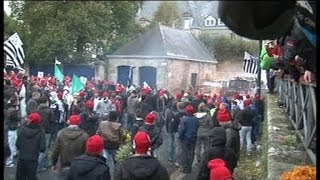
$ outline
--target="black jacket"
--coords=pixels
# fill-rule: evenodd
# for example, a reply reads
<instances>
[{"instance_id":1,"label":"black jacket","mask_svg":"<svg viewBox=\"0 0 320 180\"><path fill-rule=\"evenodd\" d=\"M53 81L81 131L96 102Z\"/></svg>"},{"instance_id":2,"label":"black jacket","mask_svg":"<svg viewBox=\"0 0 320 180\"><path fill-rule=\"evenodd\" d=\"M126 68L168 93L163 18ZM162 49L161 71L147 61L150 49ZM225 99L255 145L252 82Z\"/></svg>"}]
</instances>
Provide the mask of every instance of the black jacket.
<instances>
[{"instance_id":1,"label":"black jacket","mask_svg":"<svg viewBox=\"0 0 320 180\"><path fill-rule=\"evenodd\" d=\"M94 155L84 154L78 157L77 157L72 161L70 169L68 173L67 180L110 180L110 175L109 168L106 164L106 159L103 157L99 155Z\"/></svg>"},{"instance_id":2,"label":"black jacket","mask_svg":"<svg viewBox=\"0 0 320 180\"><path fill-rule=\"evenodd\" d=\"M160 163L155 157L149 156L145 155L147 156L132 156L119 163L115 170L115 180L171 180L167 171Z\"/></svg>"},{"instance_id":3,"label":"black jacket","mask_svg":"<svg viewBox=\"0 0 320 180\"><path fill-rule=\"evenodd\" d=\"M16 144L17 150L19 150L19 159L26 160L37 161L39 156L39 152L44 152L46 148L46 144L45 133L44 131L39 124L27 124L23 126L22 126L20 130L18 132Z\"/></svg>"},{"instance_id":4,"label":"black jacket","mask_svg":"<svg viewBox=\"0 0 320 180\"><path fill-rule=\"evenodd\" d=\"M252 121L255 115L254 111L249 107L247 107L244 109L239 111L236 117L236 118L241 125L242 126L252 126Z\"/></svg>"},{"instance_id":5,"label":"black jacket","mask_svg":"<svg viewBox=\"0 0 320 180\"><path fill-rule=\"evenodd\" d=\"M208 162L213 159L215 158L219 158L223 159L226 163L227 167L230 171L232 173L237 164L237 158L233 150L225 146L226 142L226 136L225 129L222 127L215 127L214 129L210 131L210 142L211 148L210 148L203 153L197 172L197 180L208 180L210 176L210 172L207 166Z\"/></svg>"},{"instance_id":6,"label":"black jacket","mask_svg":"<svg viewBox=\"0 0 320 180\"><path fill-rule=\"evenodd\" d=\"M12 131L17 130L18 126L20 122L19 110L16 110L14 106L10 105L9 104L9 108L5 111L5 115L6 125L8 126L8 130Z\"/></svg>"},{"instance_id":7,"label":"black jacket","mask_svg":"<svg viewBox=\"0 0 320 180\"><path fill-rule=\"evenodd\" d=\"M45 105L40 104L37 110L41 118L40 125L45 131L46 133L50 133L53 129L52 126L54 122L55 124L56 119L54 113L52 109Z\"/></svg>"},{"instance_id":8,"label":"black jacket","mask_svg":"<svg viewBox=\"0 0 320 180\"><path fill-rule=\"evenodd\" d=\"M144 124L144 125L140 127L138 131L142 131L147 133L149 136L151 140L151 149L152 151L157 148L161 146L163 142L163 140L160 129L154 125L150 125Z\"/></svg>"},{"instance_id":9,"label":"black jacket","mask_svg":"<svg viewBox=\"0 0 320 180\"><path fill-rule=\"evenodd\" d=\"M240 136L239 132L241 128L241 124L236 120L233 120L230 124L226 124L224 127L226 131L226 147L228 147L232 149L235 153L237 157L238 158L239 158L240 152Z\"/></svg>"},{"instance_id":10,"label":"black jacket","mask_svg":"<svg viewBox=\"0 0 320 180\"><path fill-rule=\"evenodd\" d=\"M81 120L80 127L88 133L90 137L96 133L100 122L98 117L96 113L89 111L85 111L80 113L80 118Z\"/></svg>"},{"instance_id":11,"label":"black jacket","mask_svg":"<svg viewBox=\"0 0 320 180\"><path fill-rule=\"evenodd\" d=\"M165 117L166 117L165 121L166 129L168 133L173 133L178 132L179 122L180 124L180 118L184 116L184 113L172 107L171 108L167 108L165 112Z\"/></svg>"}]
</instances>

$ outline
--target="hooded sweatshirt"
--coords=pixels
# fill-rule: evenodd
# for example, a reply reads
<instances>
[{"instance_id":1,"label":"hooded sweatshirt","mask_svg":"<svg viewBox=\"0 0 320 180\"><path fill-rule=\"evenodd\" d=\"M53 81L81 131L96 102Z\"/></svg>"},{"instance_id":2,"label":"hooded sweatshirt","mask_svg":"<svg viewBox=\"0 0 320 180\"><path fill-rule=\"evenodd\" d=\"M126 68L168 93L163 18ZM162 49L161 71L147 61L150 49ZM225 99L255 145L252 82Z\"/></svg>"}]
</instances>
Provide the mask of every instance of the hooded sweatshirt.
<instances>
[{"instance_id":1,"label":"hooded sweatshirt","mask_svg":"<svg viewBox=\"0 0 320 180\"><path fill-rule=\"evenodd\" d=\"M209 113L205 112L198 112L194 115L199 119L199 123L198 134L197 136L203 136L207 137L208 136L210 131L214 126L213 127L213 122L212 118Z\"/></svg>"},{"instance_id":2,"label":"hooded sweatshirt","mask_svg":"<svg viewBox=\"0 0 320 180\"><path fill-rule=\"evenodd\" d=\"M106 164L106 159L103 157L99 155L94 155L84 154L78 157L77 157L72 161L70 169L68 175L67 180L90 180L88 179L97 180L110 180L110 174L108 166Z\"/></svg>"},{"instance_id":3,"label":"hooded sweatshirt","mask_svg":"<svg viewBox=\"0 0 320 180\"><path fill-rule=\"evenodd\" d=\"M209 135L210 139L210 143L211 147L203 153L202 158L200 162L199 167L197 174L197 180L208 180L210 174L209 170L207 166L209 161L213 159L218 158L223 159L226 163L227 167L230 171L232 175L233 171L237 164L237 158L235 152L231 149L227 147L226 146L226 133L224 128L222 127L215 127L215 128L211 130Z\"/></svg>"},{"instance_id":4,"label":"hooded sweatshirt","mask_svg":"<svg viewBox=\"0 0 320 180\"><path fill-rule=\"evenodd\" d=\"M18 134L16 144L17 150L19 150L19 154L18 158L22 160L37 161L39 156L39 152L44 152L46 148L45 132L44 131L40 126L39 124L25 124L18 132Z\"/></svg>"},{"instance_id":5,"label":"hooded sweatshirt","mask_svg":"<svg viewBox=\"0 0 320 180\"><path fill-rule=\"evenodd\" d=\"M116 167L115 174L115 180L168 180L170 179L169 175L167 171L160 163L155 157L149 156L145 155L147 156L132 156L119 163L120 164Z\"/></svg>"},{"instance_id":6,"label":"hooded sweatshirt","mask_svg":"<svg viewBox=\"0 0 320 180\"><path fill-rule=\"evenodd\" d=\"M77 127L69 127L71 126L64 128L58 132L55 144L52 155L52 165L56 165L57 162L60 155L60 162L62 167L66 167L70 166L72 160L76 157L82 155L85 151L85 143L89 136L88 135L85 131Z\"/></svg>"}]
</instances>

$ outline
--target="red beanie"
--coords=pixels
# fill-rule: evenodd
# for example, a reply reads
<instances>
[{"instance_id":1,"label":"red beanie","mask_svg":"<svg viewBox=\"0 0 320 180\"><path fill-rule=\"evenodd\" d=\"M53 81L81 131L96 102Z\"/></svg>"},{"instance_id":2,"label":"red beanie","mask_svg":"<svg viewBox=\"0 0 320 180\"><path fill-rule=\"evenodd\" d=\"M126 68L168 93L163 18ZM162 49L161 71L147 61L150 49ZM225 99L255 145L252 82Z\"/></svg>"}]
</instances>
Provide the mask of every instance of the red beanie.
<instances>
[{"instance_id":1,"label":"red beanie","mask_svg":"<svg viewBox=\"0 0 320 180\"><path fill-rule=\"evenodd\" d=\"M216 118L218 122L226 122L231 120L231 118L229 112L228 113L227 109L220 109L218 112L217 116Z\"/></svg>"},{"instance_id":2,"label":"red beanie","mask_svg":"<svg viewBox=\"0 0 320 180\"><path fill-rule=\"evenodd\" d=\"M194 109L191 105L187 105L189 106L186 106L185 111L188 115L193 115L194 113Z\"/></svg>"},{"instance_id":3,"label":"red beanie","mask_svg":"<svg viewBox=\"0 0 320 180\"><path fill-rule=\"evenodd\" d=\"M81 91L80 90L79 95L80 97L84 97L86 94L85 92Z\"/></svg>"},{"instance_id":4,"label":"red beanie","mask_svg":"<svg viewBox=\"0 0 320 180\"><path fill-rule=\"evenodd\" d=\"M69 125L79 125L80 123L80 116L78 115L71 115L69 118Z\"/></svg>"},{"instance_id":5,"label":"red beanie","mask_svg":"<svg viewBox=\"0 0 320 180\"><path fill-rule=\"evenodd\" d=\"M178 100L182 100L180 99L184 96L180 93L179 93L177 94L176 95L176 99Z\"/></svg>"},{"instance_id":6,"label":"red beanie","mask_svg":"<svg viewBox=\"0 0 320 180\"><path fill-rule=\"evenodd\" d=\"M140 131L139 132L138 131L134 137L133 142L134 145L133 146L134 150L135 148L136 153L143 154L144 154L149 150L151 143L151 141L149 135L147 133Z\"/></svg>"},{"instance_id":7,"label":"red beanie","mask_svg":"<svg viewBox=\"0 0 320 180\"><path fill-rule=\"evenodd\" d=\"M57 97L60 99L58 100L62 100L63 96L63 93L62 92L58 92L57 95Z\"/></svg>"},{"instance_id":8,"label":"red beanie","mask_svg":"<svg viewBox=\"0 0 320 180\"><path fill-rule=\"evenodd\" d=\"M225 163L224 160L223 160L219 158L215 158L215 159L210 160L207 165L207 166L210 171L210 180L227 180L232 178L232 176L230 170L227 168Z\"/></svg>"},{"instance_id":9,"label":"red beanie","mask_svg":"<svg viewBox=\"0 0 320 180\"><path fill-rule=\"evenodd\" d=\"M158 95L161 96L165 94L166 92L164 90L160 90Z\"/></svg>"},{"instance_id":10,"label":"red beanie","mask_svg":"<svg viewBox=\"0 0 320 180\"><path fill-rule=\"evenodd\" d=\"M109 96L108 92L104 92L102 96L104 98L108 97Z\"/></svg>"},{"instance_id":11,"label":"red beanie","mask_svg":"<svg viewBox=\"0 0 320 180\"><path fill-rule=\"evenodd\" d=\"M144 122L150 124L154 124L155 116L154 114L150 113L148 114L147 114L144 120Z\"/></svg>"},{"instance_id":12,"label":"red beanie","mask_svg":"<svg viewBox=\"0 0 320 180\"><path fill-rule=\"evenodd\" d=\"M37 113L31 113L28 117L28 122L31 124L39 124L41 120L41 118L39 114Z\"/></svg>"},{"instance_id":13,"label":"red beanie","mask_svg":"<svg viewBox=\"0 0 320 180\"><path fill-rule=\"evenodd\" d=\"M87 100L85 104L87 108L92 109L93 109L94 105L94 104L91 100Z\"/></svg>"},{"instance_id":14,"label":"red beanie","mask_svg":"<svg viewBox=\"0 0 320 180\"><path fill-rule=\"evenodd\" d=\"M103 152L104 146L104 142L102 138L98 135L94 135L90 137L89 137L87 141L86 142L86 152L92 154L101 154L102 150Z\"/></svg>"}]
</instances>

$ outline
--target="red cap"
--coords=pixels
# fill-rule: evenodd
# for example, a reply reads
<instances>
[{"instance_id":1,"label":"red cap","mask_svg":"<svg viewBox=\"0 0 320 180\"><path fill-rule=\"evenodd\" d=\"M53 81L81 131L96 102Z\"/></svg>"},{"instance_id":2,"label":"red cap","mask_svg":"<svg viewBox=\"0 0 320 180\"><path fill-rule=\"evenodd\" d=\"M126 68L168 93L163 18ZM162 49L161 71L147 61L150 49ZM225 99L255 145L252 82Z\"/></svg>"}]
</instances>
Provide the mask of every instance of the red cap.
<instances>
[{"instance_id":1,"label":"red cap","mask_svg":"<svg viewBox=\"0 0 320 180\"><path fill-rule=\"evenodd\" d=\"M149 149L151 144L151 141L149 135L147 133L140 131L135 134L137 135L135 135L133 140L134 148L136 152L137 153L141 154L145 154Z\"/></svg>"},{"instance_id":2,"label":"red cap","mask_svg":"<svg viewBox=\"0 0 320 180\"><path fill-rule=\"evenodd\" d=\"M92 135L94 136L89 137L87 141L86 142L86 152L92 154L101 154L102 150L103 152L104 146L104 142L101 136L97 135Z\"/></svg>"},{"instance_id":3,"label":"red cap","mask_svg":"<svg viewBox=\"0 0 320 180\"><path fill-rule=\"evenodd\" d=\"M191 105L187 105L189 106L186 106L185 111L188 115L193 115L194 113L194 109Z\"/></svg>"},{"instance_id":4,"label":"red cap","mask_svg":"<svg viewBox=\"0 0 320 180\"><path fill-rule=\"evenodd\" d=\"M87 108L92 109L93 109L94 105L94 104L91 100L87 100L85 104Z\"/></svg>"},{"instance_id":5,"label":"red cap","mask_svg":"<svg viewBox=\"0 0 320 180\"><path fill-rule=\"evenodd\" d=\"M179 100L184 96L180 93L179 93L177 94L176 95L176 99Z\"/></svg>"},{"instance_id":6,"label":"red cap","mask_svg":"<svg viewBox=\"0 0 320 180\"><path fill-rule=\"evenodd\" d=\"M31 124L39 124L41 120L41 118L39 114L37 113L31 113L28 117L28 122Z\"/></svg>"},{"instance_id":7,"label":"red cap","mask_svg":"<svg viewBox=\"0 0 320 180\"><path fill-rule=\"evenodd\" d=\"M150 124L154 124L155 116L154 114L150 113L148 114L147 114L144 120L144 122Z\"/></svg>"},{"instance_id":8,"label":"red cap","mask_svg":"<svg viewBox=\"0 0 320 180\"><path fill-rule=\"evenodd\" d=\"M71 115L69 118L69 125L79 125L80 123L80 116L78 115Z\"/></svg>"}]
</instances>

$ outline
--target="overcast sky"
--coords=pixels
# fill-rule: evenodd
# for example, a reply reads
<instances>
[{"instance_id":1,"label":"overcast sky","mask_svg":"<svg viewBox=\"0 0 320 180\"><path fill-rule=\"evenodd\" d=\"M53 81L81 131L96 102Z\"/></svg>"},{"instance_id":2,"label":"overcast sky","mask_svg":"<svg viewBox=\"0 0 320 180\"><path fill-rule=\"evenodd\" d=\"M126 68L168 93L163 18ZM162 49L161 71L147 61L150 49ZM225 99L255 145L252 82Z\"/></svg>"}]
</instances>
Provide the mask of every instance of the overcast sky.
<instances>
[{"instance_id":1,"label":"overcast sky","mask_svg":"<svg viewBox=\"0 0 320 180\"><path fill-rule=\"evenodd\" d=\"M11 10L9 6L9 1L4 1L4 10L9 16L11 14Z\"/></svg>"}]
</instances>

